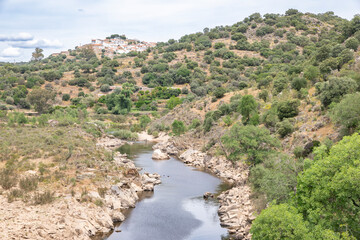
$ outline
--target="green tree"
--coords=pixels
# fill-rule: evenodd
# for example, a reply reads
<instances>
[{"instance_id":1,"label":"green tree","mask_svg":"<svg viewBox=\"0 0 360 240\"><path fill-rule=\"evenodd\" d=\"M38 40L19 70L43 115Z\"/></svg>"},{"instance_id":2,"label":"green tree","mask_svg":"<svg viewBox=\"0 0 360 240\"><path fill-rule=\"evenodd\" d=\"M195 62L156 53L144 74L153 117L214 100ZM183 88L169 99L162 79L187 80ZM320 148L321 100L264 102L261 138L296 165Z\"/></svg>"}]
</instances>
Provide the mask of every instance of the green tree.
<instances>
[{"instance_id":1,"label":"green tree","mask_svg":"<svg viewBox=\"0 0 360 240\"><path fill-rule=\"evenodd\" d=\"M125 114L131 111L132 102L130 98L130 96L132 93L131 89L122 89L124 90L115 89L115 91L114 92L110 94L105 96L105 101L108 108L108 110L110 110L115 114ZM124 88L125 83L122 87Z\"/></svg>"},{"instance_id":2,"label":"green tree","mask_svg":"<svg viewBox=\"0 0 360 240\"><path fill-rule=\"evenodd\" d=\"M315 81L320 75L320 71L318 67L312 66L310 66L306 68L304 72L304 77L309 80L313 82L315 82Z\"/></svg>"},{"instance_id":3,"label":"green tree","mask_svg":"<svg viewBox=\"0 0 360 240\"><path fill-rule=\"evenodd\" d=\"M331 119L335 122L342 125L343 127L347 129L349 133L351 133L359 127L360 123L360 93L356 93L354 94L350 94L345 96L339 103L335 105L331 112Z\"/></svg>"},{"instance_id":4,"label":"green tree","mask_svg":"<svg viewBox=\"0 0 360 240\"><path fill-rule=\"evenodd\" d=\"M44 58L43 49L39 48L35 48L35 50L32 54L32 60L37 61L39 61Z\"/></svg>"},{"instance_id":5,"label":"green tree","mask_svg":"<svg viewBox=\"0 0 360 240\"><path fill-rule=\"evenodd\" d=\"M214 96L217 98L221 98L224 97L225 93L226 93L226 89L222 87L217 87L219 88L216 88L214 92Z\"/></svg>"},{"instance_id":6,"label":"green tree","mask_svg":"<svg viewBox=\"0 0 360 240\"><path fill-rule=\"evenodd\" d=\"M281 77L276 79L275 78L273 86L275 94L277 94L283 91L286 87L288 83L288 81L285 77Z\"/></svg>"},{"instance_id":7,"label":"green tree","mask_svg":"<svg viewBox=\"0 0 360 240\"><path fill-rule=\"evenodd\" d=\"M172 110L173 109L178 105L180 105L182 103L182 99L181 99L177 97L172 96L166 103L166 107Z\"/></svg>"},{"instance_id":8,"label":"green tree","mask_svg":"<svg viewBox=\"0 0 360 240\"><path fill-rule=\"evenodd\" d=\"M145 115L144 115L140 117L140 127L143 129L145 129L147 126L151 121L150 117Z\"/></svg>"},{"instance_id":9,"label":"green tree","mask_svg":"<svg viewBox=\"0 0 360 240\"><path fill-rule=\"evenodd\" d=\"M267 155L262 164L259 164L251 168L250 173L250 182L252 183L253 187L255 193L258 192L265 194L268 202L275 200L279 203L284 202L293 196L294 196L297 183L297 177L298 173L302 171L303 167L303 162L301 158L296 160L286 154L275 153Z\"/></svg>"},{"instance_id":10,"label":"green tree","mask_svg":"<svg viewBox=\"0 0 360 240\"><path fill-rule=\"evenodd\" d=\"M196 41L195 42L195 46L198 47L199 50L204 50L202 49L210 48L212 45L210 38L206 35L201 35L203 36L198 37Z\"/></svg>"},{"instance_id":11,"label":"green tree","mask_svg":"<svg viewBox=\"0 0 360 240\"><path fill-rule=\"evenodd\" d=\"M253 240L276 240L285 239L304 240L308 240L313 239L310 233L306 223L303 219L302 215L297 212L296 208L291 206L287 204L282 204L280 205L274 205L262 211L260 215L256 218L252 225L251 230Z\"/></svg>"},{"instance_id":12,"label":"green tree","mask_svg":"<svg viewBox=\"0 0 360 240\"><path fill-rule=\"evenodd\" d=\"M277 103L276 106L277 110L277 114L280 120L282 120L285 118L291 118L297 116L299 112L298 108L300 105L300 104L299 100L293 99L289 99L291 100L287 100Z\"/></svg>"},{"instance_id":13,"label":"green tree","mask_svg":"<svg viewBox=\"0 0 360 240\"><path fill-rule=\"evenodd\" d=\"M253 126L252 125L242 126L238 123L235 123L232 127L221 139L222 142L226 151L226 154L229 159L233 161L237 161L242 159L246 160L251 164L256 164L261 163L268 154L272 152L273 148L279 146L279 143L277 139L272 137L269 131L265 128Z\"/></svg>"},{"instance_id":14,"label":"green tree","mask_svg":"<svg viewBox=\"0 0 360 240\"><path fill-rule=\"evenodd\" d=\"M307 82L305 78L297 77L295 77L291 82L291 87L296 90L299 91L300 91L301 88L305 88L307 86Z\"/></svg>"},{"instance_id":15,"label":"green tree","mask_svg":"<svg viewBox=\"0 0 360 240\"><path fill-rule=\"evenodd\" d=\"M319 98L322 103L325 107L329 106L332 102L339 102L342 97L347 94L350 93L354 92L357 88L358 86L356 82L350 78L346 77L332 77L326 82L321 83L317 83L316 87L319 94Z\"/></svg>"},{"instance_id":16,"label":"green tree","mask_svg":"<svg viewBox=\"0 0 360 240\"><path fill-rule=\"evenodd\" d=\"M241 114L243 118L243 123L246 124L248 123L252 115L257 114L257 107L258 105L255 99L252 95L246 95L241 98L239 106L239 111Z\"/></svg>"},{"instance_id":17,"label":"green tree","mask_svg":"<svg viewBox=\"0 0 360 240\"><path fill-rule=\"evenodd\" d=\"M66 101L70 100L70 95L68 94L64 94L62 97L63 102L64 101Z\"/></svg>"},{"instance_id":18,"label":"green tree","mask_svg":"<svg viewBox=\"0 0 360 240\"><path fill-rule=\"evenodd\" d=\"M276 124L277 132L282 138L290 134L294 131L293 123L292 123L287 119L283 120L283 121Z\"/></svg>"},{"instance_id":19,"label":"green tree","mask_svg":"<svg viewBox=\"0 0 360 240\"><path fill-rule=\"evenodd\" d=\"M186 127L184 123L184 122L178 120L174 120L172 124L172 131L174 134L174 135L178 136L182 134L186 131Z\"/></svg>"},{"instance_id":20,"label":"green tree","mask_svg":"<svg viewBox=\"0 0 360 240\"><path fill-rule=\"evenodd\" d=\"M352 37L350 38L347 40L346 39L345 45L347 48L352 49L355 51L356 51L360 43L359 44L359 40L355 39L357 38Z\"/></svg>"},{"instance_id":21,"label":"green tree","mask_svg":"<svg viewBox=\"0 0 360 240\"><path fill-rule=\"evenodd\" d=\"M203 126L204 126L204 132L209 132L214 123L214 119L212 117L208 117L206 118L205 118Z\"/></svg>"},{"instance_id":22,"label":"green tree","mask_svg":"<svg viewBox=\"0 0 360 240\"><path fill-rule=\"evenodd\" d=\"M50 101L51 99L52 101L55 97L55 94L52 92L47 90L41 89L34 89L29 93L27 97L29 101L32 105L34 105L35 110L40 113L44 113L48 112L51 106Z\"/></svg>"},{"instance_id":23,"label":"green tree","mask_svg":"<svg viewBox=\"0 0 360 240\"><path fill-rule=\"evenodd\" d=\"M348 232L358 239L360 236L360 175L360 135L356 133L351 136L345 137L337 144L331 148L329 154L323 153L303 173L299 175L296 196L296 203L299 211L311 224L320 225L324 228L337 232Z\"/></svg>"}]
</instances>

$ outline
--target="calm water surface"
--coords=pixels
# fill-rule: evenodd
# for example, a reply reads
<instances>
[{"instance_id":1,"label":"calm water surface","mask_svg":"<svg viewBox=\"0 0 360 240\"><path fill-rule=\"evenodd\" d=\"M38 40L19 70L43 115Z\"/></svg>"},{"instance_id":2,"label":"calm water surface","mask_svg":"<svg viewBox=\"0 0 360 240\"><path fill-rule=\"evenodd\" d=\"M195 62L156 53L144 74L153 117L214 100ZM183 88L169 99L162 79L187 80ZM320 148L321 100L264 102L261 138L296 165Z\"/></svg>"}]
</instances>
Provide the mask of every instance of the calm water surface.
<instances>
[{"instance_id":1,"label":"calm water surface","mask_svg":"<svg viewBox=\"0 0 360 240\"><path fill-rule=\"evenodd\" d=\"M144 199L137 203L136 208L133 209L124 223L117 227L111 235L104 239L113 240L117 239L132 240L218 240L227 234L226 229L220 227L219 219L217 214L218 204L214 201L205 201L201 196L206 192L218 192L223 185L219 179L211 175L204 172L198 171L191 167L187 166L177 159L163 160L156 161L151 159L152 151L151 144L141 143L134 143L136 144L123 146L118 150L123 153L127 153L134 161L137 167L142 167L144 172L157 173L161 175L162 184L155 186L154 193L149 193Z\"/></svg>"}]
</instances>

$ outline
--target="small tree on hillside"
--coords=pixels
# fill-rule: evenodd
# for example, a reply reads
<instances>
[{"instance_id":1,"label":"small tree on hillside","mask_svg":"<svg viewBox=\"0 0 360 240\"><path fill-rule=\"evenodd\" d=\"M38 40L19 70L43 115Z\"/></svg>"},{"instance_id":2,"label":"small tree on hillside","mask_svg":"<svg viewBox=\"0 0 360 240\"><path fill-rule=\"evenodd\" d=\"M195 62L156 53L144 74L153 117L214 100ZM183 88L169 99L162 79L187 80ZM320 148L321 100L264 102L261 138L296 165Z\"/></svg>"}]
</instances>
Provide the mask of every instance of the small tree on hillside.
<instances>
[{"instance_id":1,"label":"small tree on hillside","mask_svg":"<svg viewBox=\"0 0 360 240\"><path fill-rule=\"evenodd\" d=\"M44 58L43 49L39 48L35 48L35 50L32 54L32 60L37 61L39 61Z\"/></svg>"},{"instance_id":2,"label":"small tree on hillside","mask_svg":"<svg viewBox=\"0 0 360 240\"><path fill-rule=\"evenodd\" d=\"M253 115L257 114L257 107L258 105L255 99L252 95L246 95L241 98L239 106L239 111L241 114L243 118L243 123L246 124L247 124L252 116Z\"/></svg>"},{"instance_id":3,"label":"small tree on hillside","mask_svg":"<svg viewBox=\"0 0 360 240\"><path fill-rule=\"evenodd\" d=\"M226 152L228 158L233 161L237 161L245 157L247 161L251 164L256 164L261 163L266 156L271 152L273 148L279 146L279 143L277 139L272 137L268 129L250 125L242 126L238 123L237 123L220 139L224 145Z\"/></svg>"},{"instance_id":4,"label":"small tree on hillside","mask_svg":"<svg viewBox=\"0 0 360 240\"><path fill-rule=\"evenodd\" d=\"M40 113L44 113L48 112L49 108L51 107L50 100L54 99L55 95L53 92L47 90L41 89L35 89L28 94L28 99L31 104L34 105L35 110Z\"/></svg>"},{"instance_id":5,"label":"small tree on hillside","mask_svg":"<svg viewBox=\"0 0 360 240\"><path fill-rule=\"evenodd\" d=\"M174 120L174 122L172 124L172 130L174 134L174 135L178 136L182 134L186 131L186 127L184 123L184 122L178 120Z\"/></svg>"},{"instance_id":6,"label":"small tree on hillside","mask_svg":"<svg viewBox=\"0 0 360 240\"><path fill-rule=\"evenodd\" d=\"M352 133L359 127L360 123L360 93L354 93L356 94L352 94L345 96L343 100L339 103L335 105L331 112L331 119L337 123L342 125L349 133Z\"/></svg>"}]
</instances>

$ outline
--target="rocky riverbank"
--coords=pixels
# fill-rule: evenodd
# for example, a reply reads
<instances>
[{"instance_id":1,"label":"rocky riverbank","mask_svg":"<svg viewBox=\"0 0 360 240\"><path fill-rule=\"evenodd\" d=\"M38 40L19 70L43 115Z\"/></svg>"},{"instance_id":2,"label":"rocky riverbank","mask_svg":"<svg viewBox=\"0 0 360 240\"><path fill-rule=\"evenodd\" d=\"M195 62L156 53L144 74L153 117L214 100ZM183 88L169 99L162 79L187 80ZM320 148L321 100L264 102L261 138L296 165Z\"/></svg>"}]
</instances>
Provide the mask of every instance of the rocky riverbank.
<instances>
[{"instance_id":1,"label":"rocky riverbank","mask_svg":"<svg viewBox=\"0 0 360 240\"><path fill-rule=\"evenodd\" d=\"M97 189L87 189L82 192L68 194L66 189L57 189L54 193L55 200L52 203L43 205L36 205L22 201L18 201L9 202L6 196L10 193L1 188L0 201L0 239L91 239L91 237L100 232L105 233L111 231L114 227L114 223L124 221L125 217L123 213L126 209L133 208L138 199L140 194L145 191L153 191L155 185L161 183L159 174L146 173L140 174L133 162L124 155L114 151L113 160L113 167L118 169L117 175L105 176L104 179L98 180ZM106 137L98 140L97 147L109 149L120 146L126 142L110 137ZM78 176L78 180L85 181L92 178L93 179L97 177L94 173L94 169L89 169L84 170ZM31 171L34 176L38 175L37 171Z\"/></svg>"},{"instance_id":2,"label":"rocky riverbank","mask_svg":"<svg viewBox=\"0 0 360 240\"><path fill-rule=\"evenodd\" d=\"M218 211L220 218L221 224L228 229L231 234L233 239L251 239L251 236L249 232L251 223L254 219L253 210L253 206L250 199L251 190L247 183L249 171L248 167L244 164L238 163L234 165L223 157L212 156L195 149L188 147L189 141L186 144L178 140L171 139L168 141L159 143L153 146L154 149L158 149L162 152L171 155L176 156L186 164L209 171L226 181L233 184L232 188L220 194L218 197L220 203L220 207Z\"/></svg>"}]
</instances>

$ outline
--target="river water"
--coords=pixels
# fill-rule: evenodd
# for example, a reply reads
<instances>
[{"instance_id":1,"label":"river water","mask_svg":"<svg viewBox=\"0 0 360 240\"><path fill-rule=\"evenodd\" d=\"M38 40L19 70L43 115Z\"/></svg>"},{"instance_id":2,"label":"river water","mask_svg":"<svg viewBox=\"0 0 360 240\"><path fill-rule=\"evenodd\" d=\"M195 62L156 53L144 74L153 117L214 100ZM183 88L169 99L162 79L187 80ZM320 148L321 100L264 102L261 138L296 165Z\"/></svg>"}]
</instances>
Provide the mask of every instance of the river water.
<instances>
[{"instance_id":1,"label":"river water","mask_svg":"<svg viewBox=\"0 0 360 240\"><path fill-rule=\"evenodd\" d=\"M119 148L119 152L128 154L129 158L133 159L137 167L143 168L142 171L161 174L162 184L155 186L154 193L149 193L144 195L141 201L136 204L136 208L131 210L126 220L120 225L116 227L114 232L110 236L104 239L111 240L218 240L227 235L227 230L221 227L217 213L218 203L212 200L204 200L202 196L206 192L219 193L225 185L217 178L209 174L188 166L174 158L167 160L152 160L151 157L153 151L151 143L135 143L132 145L125 145Z\"/></svg>"}]
</instances>

